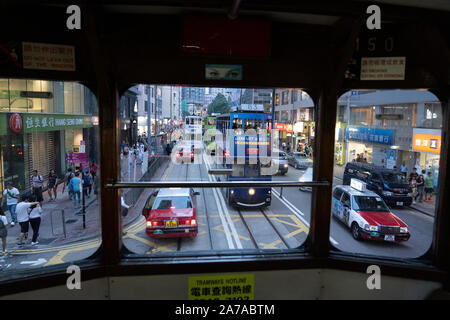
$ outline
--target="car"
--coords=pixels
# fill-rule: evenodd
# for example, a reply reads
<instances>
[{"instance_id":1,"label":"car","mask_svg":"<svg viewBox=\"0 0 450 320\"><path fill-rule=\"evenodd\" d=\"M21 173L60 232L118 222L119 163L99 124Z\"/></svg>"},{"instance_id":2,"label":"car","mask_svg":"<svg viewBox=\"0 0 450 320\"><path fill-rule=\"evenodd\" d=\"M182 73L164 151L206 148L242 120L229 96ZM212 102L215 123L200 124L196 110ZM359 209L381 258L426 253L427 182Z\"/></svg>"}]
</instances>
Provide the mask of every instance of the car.
<instances>
[{"instance_id":1,"label":"car","mask_svg":"<svg viewBox=\"0 0 450 320\"><path fill-rule=\"evenodd\" d=\"M272 161L275 166L278 166L278 171L277 173L284 175L288 172L288 160L287 155L285 152L278 149L273 149L273 154L277 154L278 152L278 157L274 157L273 156Z\"/></svg>"},{"instance_id":2,"label":"car","mask_svg":"<svg viewBox=\"0 0 450 320\"><path fill-rule=\"evenodd\" d=\"M194 238L198 234L197 211L197 197L200 193L195 191L191 188L164 188L155 191L149 196L143 209L142 213L146 219L146 233L151 238L186 237Z\"/></svg>"},{"instance_id":3,"label":"car","mask_svg":"<svg viewBox=\"0 0 450 320\"><path fill-rule=\"evenodd\" d=\"M195 158L198 159L201 155L202 148L200 144L190 144L192 145L186 144L182 144L181 147L177 147L176 159L179 161L176 163L186 162L184 163L190 162L188 161L193 162Z\"/></svg>"},{"instance_id":4,"label":"car","mask_svg":"<svg viewBox=\"0 0 450 320\"><path fill-rule=\"evenodd\" d=\"M300 182L311 182L313 179L313 169L314 168L310 167L306 169L306 170L303 174L299 179ZM312 187L306 186L300 186L299 189L301 191L312 191Z\"/></svg>"},{"instance_id":5,"label":"car","mask_svg":"<svg viewBox=\"0 0 450 320\"><path fill-rule=\"evenodd\" d=\"M365 239L366 240L373 240L393 242L401 242L408 241L410 237L408 227L402 220L392 213L382 198L377 194L367 189L366 183L360 180L355 179L351 179L351 185L338 185L333 188L332 199L332 215L346 225L351 231L353 238L357 240Z\"/></svg>"},{"instance_id":6,"label":"car","mask_svg":"<svg viewBox=\"0 0 450 320\"><path fill-rule=\"evenodd\" d=\"M300 169L305 170L308 168L312 167L313 163L313 160L304 153L302 152L292 152L287 154L288 160L289 165L293 166L296 169Z\"/></svg>"},{"instance_id":7,"label":"car","mask_svg":"<svg viewBox=\"0 0 450 320\"><path fill-rule=\"evenodd\" d=\"M354 178L365 182L368 189L378 194L390 206L410 206L413 200L412 195L412 190L405 176L400 172L366 163L354 162L350 162L346 164L343 177L343 185L349 185L351 178Z\"/></svg>"}]
</instances>

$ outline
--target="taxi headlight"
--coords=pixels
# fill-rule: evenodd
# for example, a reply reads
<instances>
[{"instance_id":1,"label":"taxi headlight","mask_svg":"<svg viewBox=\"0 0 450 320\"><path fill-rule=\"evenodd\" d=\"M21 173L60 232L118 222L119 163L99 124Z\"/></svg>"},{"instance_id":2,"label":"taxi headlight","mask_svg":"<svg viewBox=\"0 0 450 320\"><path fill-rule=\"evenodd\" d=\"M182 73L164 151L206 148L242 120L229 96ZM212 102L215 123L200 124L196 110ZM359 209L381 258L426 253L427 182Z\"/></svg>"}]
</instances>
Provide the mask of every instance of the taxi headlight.
<instances>
[{"instance_id":1,"label":"taxi headlight","mask_svg":"<svg viewBox=\"0 0 450 320\"><path fill-rule=\"evenodd\" d=\"M407 233L408 232L408 228L406 227L400 227L400 232L403 233Z\"/></svg>"},{"instance_id":2,"label":"taxi headlight","mask_svg":"<svg viewBox=\"0 0 450 320\"><path fill-rule=\"evenodd\" d=\"M288 166L288 164L284 164L284 167L287 168Z\"/></svg>"},{"instance_id":3,"label":"taxi headlight","mask_svg":"<svg viewBox=\"0 0 450 320\"><path fill-rule=\"evenodd\" d=\"M381 193L385 196L392 196L392 192L388 191L384 191Z\"/></svg>"},{"instance_id":4,"label":"taxi headlight","mask_svg":"<svg viewBox=\"0 0 450 320\"><path fill-rule=\"evenodd\" d=\"M366 224L365 227L366 230L376 232L378 231L378 226L370 225Z\"/></svg>"},{"instance_id":5,"label":"taxi headlight","mask_svg":"<svg viewBox=\"0 0 450 320\"><path fill-rule=\"evenodd\" d=\"M250 188L248 192L249 194L249 195L253 196L255 193L255 189L251 188Z\"/></svg>"}]
</instances>

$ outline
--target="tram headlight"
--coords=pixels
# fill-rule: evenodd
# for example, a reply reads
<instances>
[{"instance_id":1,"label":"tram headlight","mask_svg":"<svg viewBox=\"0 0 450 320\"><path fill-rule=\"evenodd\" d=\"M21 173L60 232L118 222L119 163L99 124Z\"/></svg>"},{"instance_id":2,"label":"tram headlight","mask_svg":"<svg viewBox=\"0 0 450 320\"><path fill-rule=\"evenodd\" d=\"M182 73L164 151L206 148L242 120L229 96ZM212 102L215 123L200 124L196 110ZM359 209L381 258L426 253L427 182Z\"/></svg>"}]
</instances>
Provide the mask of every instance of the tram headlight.
<instances>
[{"instance_id":1,"label":"tram headlight","mask_svg":"<svg viewBox=\"0 0 450 320\"><path fill-rule=\"evenodd\" d=\"M251 188L250 188L248 192L250 196L253 196L255 193L255 189Z\"/></svg>"}]
</instances>

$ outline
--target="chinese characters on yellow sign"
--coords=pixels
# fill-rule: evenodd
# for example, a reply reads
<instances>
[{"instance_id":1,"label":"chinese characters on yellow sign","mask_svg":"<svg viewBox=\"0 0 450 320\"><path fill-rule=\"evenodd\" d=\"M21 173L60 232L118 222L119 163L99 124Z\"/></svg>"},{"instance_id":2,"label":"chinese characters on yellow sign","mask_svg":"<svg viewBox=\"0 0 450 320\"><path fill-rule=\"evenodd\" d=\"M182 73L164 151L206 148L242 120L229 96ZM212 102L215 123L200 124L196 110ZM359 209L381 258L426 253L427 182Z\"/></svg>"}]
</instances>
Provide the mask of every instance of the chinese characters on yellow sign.
<instances>
[{"instance_id":1,"label":"chinese characters on yellow sign","mask_svg":"<svg viewBox=\"0 0 450 320\"><path fill-rule=\"evenodd\" d=\"M405 73L406 57L378 57L376 58L361 58L361 69L360 80L405 80Z\"/></svg>"},{"instance_id":2,"label":"chinese characters on yellow sign","mask_svg":"<svg viewBox=\"0 0 450 320\"><path fill-rule=\"evenodd\" d=\"M197 276L189 277L188 296L189 300L254 300L254 274L238 274L236 275L225 275L203 276Z\"/></svg>"},{"instance_id":3,"label":"chinese characters on yellow sign","mask_svg":"<svg viewBox=\"0 0 450 320\"><path fill-rule=\"evenodd\" d=\"M441 146L441 131L436 129L427 129L413 128L413 151L419 151L440 154Z\"/></svg>"},{"instance_id":4,"label":"chinese characters on yellow sign","mask_svg":"<svg viewBox=\"0 0 450 320\"><path fill-rule=\"evenodd\" d=\"M23 50L23 65L24 69L56 70L59 71L75 71L75 46L49 44L28 42L22 42Z\"/></svg>"}]
</instances>

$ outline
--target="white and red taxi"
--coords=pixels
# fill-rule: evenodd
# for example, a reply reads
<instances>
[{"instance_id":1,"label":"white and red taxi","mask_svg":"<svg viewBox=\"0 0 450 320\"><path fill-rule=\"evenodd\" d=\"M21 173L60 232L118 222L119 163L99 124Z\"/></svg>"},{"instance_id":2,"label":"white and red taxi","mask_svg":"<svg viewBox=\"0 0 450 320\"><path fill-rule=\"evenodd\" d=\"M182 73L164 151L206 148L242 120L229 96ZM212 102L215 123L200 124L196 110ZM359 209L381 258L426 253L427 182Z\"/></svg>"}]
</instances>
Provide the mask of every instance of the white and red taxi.
<instances>
[{"instance_id":1,"label":"white and red taxi","mask_svg":"<svg viewBox=\"0 0 450 320\"><path fill-rule=\"evenodd\" d=\"M164 188L157 191L153 192L148 199L143 209L142 213L146 219L146 232L149 237L154 238L181 237L195 237L198 232L198 227L196 214L197 202L196 196L200 194L191 188Z\"/></svg>"},{"instance_id":2,"label":"white and red taxi","mask_svg":"<svg viewBox=\"0 0 450 320\"><path fill-rule=\"evenodd\" d=\"M378 240L394 242L398 242L407 241L410 237L407 226L403 221L393 214L380 196L373 192L366 189L366 183L356 179L351 179L351 185L340 185L333 188L332 209L333 216L340 220L351 229L353 237L357 240L363 239L372 240Z\"/></svg>"}]
</instances>

